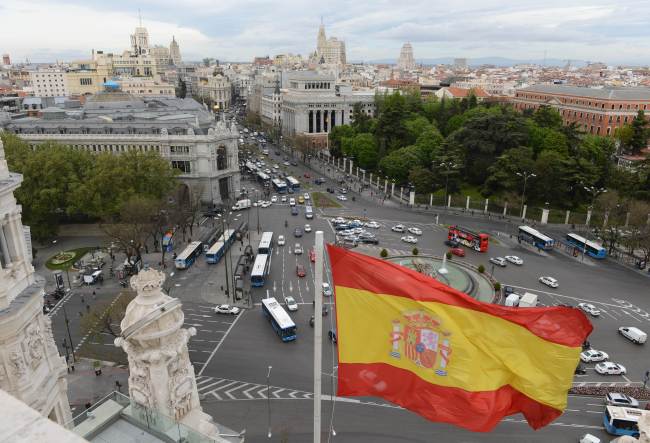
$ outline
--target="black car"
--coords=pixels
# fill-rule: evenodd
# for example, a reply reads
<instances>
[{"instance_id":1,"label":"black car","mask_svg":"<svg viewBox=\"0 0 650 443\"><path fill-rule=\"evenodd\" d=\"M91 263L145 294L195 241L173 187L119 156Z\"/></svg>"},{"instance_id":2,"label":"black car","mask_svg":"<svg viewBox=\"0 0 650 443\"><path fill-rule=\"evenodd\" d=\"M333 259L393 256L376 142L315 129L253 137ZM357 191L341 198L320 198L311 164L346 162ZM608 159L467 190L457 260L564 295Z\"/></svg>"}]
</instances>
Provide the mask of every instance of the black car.
<instances>
[{"instance_id":1,"label":"black car","mask_svg":"<svg viewBox=\"0 0 650 443\"><path fill-rule=\"evenodd\" d=\"M295 216L297 216L299 212L297 207L296 206L292 206L291 209L291 214Z\"/></svg>"},{"instance_id":2,"label":"black car","mask_svg":"<svg viewBox=\"0 0 650 443\"><path fill-rule=\"evenodd\" d=\"M275 155L281 155L281 154L280 150L275 150Z\"/></svg>"},{"instance_id":3,"label":"black car","mask_svg":"<svg viewBox=\"0 0 650 443\"><path fill-rule=\"evenodd\" d=\"M325 179L321 177L320 178L316 178L315 180L315 184L319 185L325 183Z\"/></svg>"},{"instance_id":4,"label":"black car","mask_svg":"<svg viewBox=\"0 0 650 443\"><path fill-rule=\"evenodd\" d=\"M342 223L334 226L335 230L338 231L350 229L352 227L348 224L346 223Z\"/></svg>"},{"instance_id":5,"label":"black car","mask_svg":"<svg viewBox=\"0 0 650 443\"><path fill-rule=\"evenodd\" d=\"M303 236L303 232L301 228L300 227L296 227L294 230L294 237L299 238Z\"/></svg>"},{"instance_id":6,"label":"black car","mask_svg":"<svg viewBox=\"0 0 650 443\"><path fill-rule=\"evenodd\" d=\"M574 374L579 375L585 375L587 372L583 365L580 363L579 363L574 372Z\"/></svg>"},{"instance_id":7,"label":"black car","mask_svg":"<svg viewBox=\"0 0 650 443\"><path fill-rule=\"evenodd\" d=\"M363 237L359 236L358 239L359 242L368 244L372 244L376 245L380 242L379 241L376 237Z\"/></svg>"},{"instance_id":8,"label":"black car","mask_svg":"<svg viewBox=\"0 0 650 443\"><path fill-rule=\"evenodd\" d=\"M444 244L452 248L455 248L460 246L460 244L458 241L454 240L445 240Z\"/></svg>"},{"instance_id":9,"label":"black car","mask_svg":"<svg viewBox=\"0 0 650 443\"><path fill-rule=\"evenodd\" d=\"M335 189L333 188L327 188L327 192L333 194L335 193Z\"/></svg>"},{"instance_id":10,"label":"black car","mask_svg":"<svg viewBox=\"0 0 650 443\"><path fill-rule=\"evenodd\" d=\"M293 166L298 166L298 163L294 160L293 160L289 163Z\"/></svg>"}]
</instances>

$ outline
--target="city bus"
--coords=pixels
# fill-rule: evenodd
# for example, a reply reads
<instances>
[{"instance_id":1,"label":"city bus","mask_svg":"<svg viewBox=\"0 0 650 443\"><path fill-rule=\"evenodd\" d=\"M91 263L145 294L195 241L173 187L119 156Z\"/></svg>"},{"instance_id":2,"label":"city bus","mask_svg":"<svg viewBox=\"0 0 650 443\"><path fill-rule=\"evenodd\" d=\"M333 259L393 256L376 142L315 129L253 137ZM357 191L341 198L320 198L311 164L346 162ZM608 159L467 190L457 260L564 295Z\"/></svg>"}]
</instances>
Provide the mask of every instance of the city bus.
<instances>
[{"instance_id":1,"label":"city bus","mask_svg":"<svg viewBox=\"0 0 650 443\"><path fill-rule=\"evenodd\" d=\"M206 262L210 264L214 264L218 263L223 256L231 246L235 238L235 229L227 229L224 233L209 249L206 254Z\"/></svg>"},{"instance_id":2,"label":"city bus","mask_svg":"<svg viewBox=\"0 0 650 443\"><path fill-rule=\"evenodd\" d=\"M283 181L279 179L272 179L272 184L276 192L282 194L287 192L287 184Z\"/></svg>"},{"instance_id":3,"label":"city bus","mask_svg":"<svg viewBox=\"0 0 650 443\"><path fill-rule=\"evenodd\" d=\"M269 271L271 260L271 256L266 254L258 254L253 265L251 276L251 285L255 287L260 287L264 286L266 277Z\"/></svg>"},{"instance_id":4,"label":"city bus","mask_svg":"<svg viewBox=\"0 0 650 443\"><path fill-rule=\"evenodd\" d=\"M596 242L590 241L583 237L579 235L572 233L568 233L566 236L566 241L570 244L576 247L579 251L584 253L594 258L599 259L604 259L606 256L606 249Z\"/></svg>"},{"instance_id":5,"label":"city bus","mask_svg":"<svg viewBox=\"0 0 650 443\"><path fill-rule=\"evenodd\" d=\"M489 244L489 238L488 234L482 233L478 233L460 226L455 225L449 227L448 234L448 239L457 241L461 244L480 252L487 252Z\"/></svg>"},{"instance_id":6,"label":"city bus","mask_svg":"<svg viewBox=\"0 0 650 443\"><path fill-rule=\"evenodd\" d=\"M288 187L295 191L299 189L300 188L300 184L298 180L291 176L287 176L285 179L286 182Z\"/></svg>"},{"instance_id":7,"label":"city bus","mask_svg":"<svg viewBox=\"0 0 650 443\"><path fill-rule=\"evenodd\" d=\"M622 436L623 435L627 435L635 437L639 437L638 420L646 413L650 413L644 410L626 407L606 406L603 418L603 423L606 430L609 434Z\"/></svg>"},{"instance_id":8,"label":"city bus","mask_svg":"<svg viewBox=\"0 0 650 443\"><path fill-rule=\"evenodd\" d=\"M258 248L258 254L268 254L266 255L272 254L274 244L273 239L273 232L263 232Z\"/></svg>"},{"instance_id":9,"label":"city bus","mask_svg":"<svg viewBox=\"0 0 650 443\"><path fill-rule=\"evenodd\" d=\"M270 180L270 176L263 172L259 171L258 173L257 171L257 176L258 180L262 183L266 183Z\"/></svg>"},{"instance_id":10,"label":"city bus","mask_svg":"<svg viewBox=\"0 0 650 443\"><path fill-rule=\"evenodd\" d=\"M289 315L277 301L275 298L264 298L262 301L262 310L264 314L269 320L273 328L278 335L284 342L291 341L296 339L296 325Z\"/></svg>"},{"instance_id":11,"label":"city bus","mask_svg":"<svg viewBox=\"0 0 650 443\"><path fill-rule=\"evenodd\" d=\"M203 247L201 241L194 241L189 244L175 259L175 267L180 270L189 268L193 264L196 259L203 251Z\"/></svg>"},{"instance_id":12,"label":"city bus","mask_svg":"<svg viewBox=\"0 0 650 443\"><path fill-rule=\"evenodd\" d=\"M519 230L518 237L519 241L523 241L531 244L540 249L547 250L552 250L554 246L555 241L551 238L532 228L528 226L519 226Z\"/></svg>"}]
</instances>

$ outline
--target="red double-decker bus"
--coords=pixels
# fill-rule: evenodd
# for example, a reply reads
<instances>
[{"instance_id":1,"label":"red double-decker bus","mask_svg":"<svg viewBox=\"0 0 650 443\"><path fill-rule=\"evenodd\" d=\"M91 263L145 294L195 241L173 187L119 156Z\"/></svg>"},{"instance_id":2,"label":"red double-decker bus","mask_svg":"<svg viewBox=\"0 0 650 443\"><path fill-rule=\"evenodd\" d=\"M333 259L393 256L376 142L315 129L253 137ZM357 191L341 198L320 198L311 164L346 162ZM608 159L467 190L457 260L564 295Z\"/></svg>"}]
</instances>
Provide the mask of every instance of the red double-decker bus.
<instances>
[{"instance_id":1,"label":"red double-decker bus","mask_svg":"<svg viewBox=\"0 0 650 443\"><path fill-rule=\"evenodd\" d=\"M484 233L478 233L460 226L455 225L449 227L448 234L448 239L457 241L461 244L480 252L487 252L489 244L489 236Z\"/></svg>"}]
</instances>

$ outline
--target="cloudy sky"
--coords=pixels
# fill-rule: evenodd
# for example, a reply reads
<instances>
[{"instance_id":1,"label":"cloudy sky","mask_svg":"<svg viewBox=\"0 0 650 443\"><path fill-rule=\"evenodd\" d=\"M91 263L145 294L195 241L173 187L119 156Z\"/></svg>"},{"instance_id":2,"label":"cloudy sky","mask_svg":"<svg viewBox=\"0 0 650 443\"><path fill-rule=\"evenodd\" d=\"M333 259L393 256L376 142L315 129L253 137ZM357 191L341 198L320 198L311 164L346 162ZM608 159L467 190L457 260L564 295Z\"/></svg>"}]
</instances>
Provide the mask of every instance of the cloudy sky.
<instances>
[{"instance_id":1,"label":"cloudy sky","mask_svg":"<svg viewBox=\"0 0 650 443\"><path fill-rule=\"evenodd\" d=\"M493 56L521 59L542 59L545 53L548 58L599 61L610 63L650 63L650 0L462 0L458 1L424 0L331 0L320 2L305 0L116 0L1 0L0 5L0 53L9 53L15 62L28 58L33 62L87 58L92 48L119 53L129 47L129 35L138 23L138 8L142 10L143 23L148 29L151 43L168 45L173 35L179 43L185 60L199 60L207 56L230 61L250 61L255 55L271 55L290 52L304 55L314 50L318 26L322 15L328 35L345 40L348 59L355 61L397 58L402 42L412 42L416 60L449 56L473 58Z\"/></svg>"}]
</instances>

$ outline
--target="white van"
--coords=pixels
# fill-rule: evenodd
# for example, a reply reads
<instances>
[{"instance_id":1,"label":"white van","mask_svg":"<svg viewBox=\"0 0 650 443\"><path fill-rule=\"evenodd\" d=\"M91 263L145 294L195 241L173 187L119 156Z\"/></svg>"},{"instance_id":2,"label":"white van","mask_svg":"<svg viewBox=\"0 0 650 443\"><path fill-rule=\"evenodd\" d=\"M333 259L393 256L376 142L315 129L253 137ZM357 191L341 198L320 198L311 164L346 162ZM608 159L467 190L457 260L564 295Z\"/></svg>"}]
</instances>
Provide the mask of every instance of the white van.
<instances>
[{"instance_id":1,"label":"white van","mask_svg":"<svg viewBox=\"0 0 650 443\"><path fill-rule=\"evenodd\" d=\"M504 305L508 307L517 307L519 303L520 297L519 295L513 292L506 297Z\"/></svg>"},{"instance_id":2,"label":"white van","mask_svg":"<svg viewBox=\"0 0 650 443\"><path fill-rule=\"evenodd\" d=\"M620 327L618 332L625 337L633 342L638 344L642 344L646 342L647 338L647 334L643 331L635 327Z\"/></svg>"},{"instance_id":3,"label":"white van","mask_svg":"<svg viewBox=\"0 0 650 443\"><path fill-rule=\"evenodd\" d=\"M313 210L311 206L306 206L305 209L305 218L308 219L313 219Z\"/></svg>"}]
</instances>

